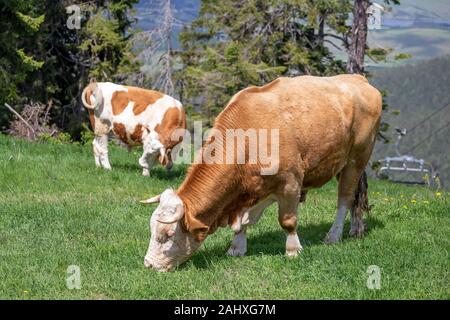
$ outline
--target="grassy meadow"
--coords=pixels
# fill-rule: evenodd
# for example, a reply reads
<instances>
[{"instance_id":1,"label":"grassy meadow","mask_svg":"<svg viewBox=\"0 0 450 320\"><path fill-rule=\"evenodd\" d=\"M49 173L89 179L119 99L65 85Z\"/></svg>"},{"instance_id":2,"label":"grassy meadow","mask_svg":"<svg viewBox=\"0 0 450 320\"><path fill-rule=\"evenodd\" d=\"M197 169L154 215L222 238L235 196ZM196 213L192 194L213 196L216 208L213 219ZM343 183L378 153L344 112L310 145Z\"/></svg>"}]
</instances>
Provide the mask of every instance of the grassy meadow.
<instances>
[{"instance_id":1,"label":"grassy meadow","mask_svg":"<svg viewBox=\"0 0 450 320\"><path fill-rule=\"evenodd\" d=\"M225 256L232 237L231 229L221 229L207 239L199 252L172 273L158 273L144 268L143 261L149 238L149 217L155 206L143 206L137 201L162 191L168 186L177 187L183 179L185 168L177 165L170 173L159 167L155 168L150 178L142 177L137 161L140 154L115 147L110 148L111 173L95 168L91 146L42 144L30 143L0 135L0 299L414 299L450 299L450 193L438 192L421 187L411 187L371 180L369 190L373 213L366 219L369 229L365 239L357 240L348 237L349 221L347 220L343 242L332 246L324 245L322 240L334 220L336 204L336 182L331 182L321 189L310 192L306 203L300 206L298 231L304 250L297 259L289 259L284 256L285 235L277 221L276 206L271 206L258 224L248 230L248 256L239 258ZM81 273L81 289L69 290L66 285L68 265L79 265ZM367 267L378 265L381 271L381 285L379 291L367 288Z\"/></svg>"}]
</instances>

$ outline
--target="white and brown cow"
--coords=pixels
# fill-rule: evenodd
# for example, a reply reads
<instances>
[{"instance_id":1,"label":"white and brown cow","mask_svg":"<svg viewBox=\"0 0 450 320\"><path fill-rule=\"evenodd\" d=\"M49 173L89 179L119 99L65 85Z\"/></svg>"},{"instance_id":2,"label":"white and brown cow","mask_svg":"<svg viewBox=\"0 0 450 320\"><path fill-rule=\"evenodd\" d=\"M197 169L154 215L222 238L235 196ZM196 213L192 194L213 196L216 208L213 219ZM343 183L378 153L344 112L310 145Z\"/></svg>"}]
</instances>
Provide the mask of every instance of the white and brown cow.
<instances>
[{"instance_id":1,"label":"white and brown cow","mask_svg":"<svg viewBox=\"0 0 450 320\"><path fill-rule=\"evenodd\" d=\"M257 222L265 208L273 202L278 202L279 224L287 231L286 252L287 256L296 256L302 249L297 233L297 208L309 189L321 186L334 177L338 177L338 207L336 219L324 240L328 243L335 243L341 239L347 211L351 210L351 235L360 236L365 232L361 214L367 209L367 187L364 170L372 152L380 122L382 100L379 91L370 85L362 75L342 75L333 77L321 77L304 76L292 78L280 78L262 87L250 87L236 94L215 121L214 127L219 133L231 129L279 129L279 170L273 175L261 175L261 164L218 164L196 163L191 166L183 183L177 190L166 189L162 194L142 202L147 203L160 202L150 219L151 237L144 264L160 271L168 271L184 261L197 250L206 237L219 227L229 225L236 235L227 254L235 256L245 255L247 248L246 227ZM203 156L213 140L209 138L204 145L199 156ZM228 143L222 148L227 151Z\"/></svg>"},{"instance_id":2,"label":"white and brown cow","mask_svg":"<svg viewBox=\"0 0 450 320\"><path fill-rule=\"evenodd\" d=\"M93 145L96 166L110 170L111 166L108 157L108 135L111 130L119 139L130 147L143 144L143 154L138 163L143 167L143 175L148 176L153 165L158 157L160 163L168 168L172 167L171 149L182 140L175 140L170 139L174 130L186 128L186 116L181 103L177 100L160 92L106 82L94 83L88 85L82 92L82 103L88 110L91 124L95 134Z\"/></svg>"}]
</instances>

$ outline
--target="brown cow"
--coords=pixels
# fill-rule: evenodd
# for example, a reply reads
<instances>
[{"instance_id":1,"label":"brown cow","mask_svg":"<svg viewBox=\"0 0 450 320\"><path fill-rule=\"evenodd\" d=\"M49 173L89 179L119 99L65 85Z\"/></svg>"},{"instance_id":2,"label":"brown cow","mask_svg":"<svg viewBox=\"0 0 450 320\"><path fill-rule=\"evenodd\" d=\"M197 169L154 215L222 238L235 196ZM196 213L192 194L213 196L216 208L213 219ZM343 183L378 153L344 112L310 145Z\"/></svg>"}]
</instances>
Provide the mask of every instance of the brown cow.
<instances>
[{"instance_id":1,"label":"brown cow","mask_svg":"<svg viewBox=\"0 0 450 320\"><path fill-rule=\"evenodd\" d=\"M95 133L95 138L93 142L93 147L96 165L110 171L111 167L108 158L108 134L111 130L119 139L130 147L143 144L144 152L138 163L143 167L143 175L148 176L152 167L159 155L159 162L168 168L172 167L171 149L182 140L171 140L171 135L176 129L186 129L186 117L182 105L178 100L156 91L104 82L105 83L92 83L83 90L82 97L82 102L88 110L92 127Z\"/></svg>"},{"instance_id":2,"label":"brown cow","mask_svg":"<svg viewBox=\"0 0 450 320\"><path fill-rule=\"evenodd\" d=\"M297 233L297 208L309 189L320 187L334 177L339 179L337 217L325 239L326 243L335 243L341 239L347 210L351 210L351 235L361 236L364 231L362 209L367 208L367 195L364 182L364 170L372 152L380 122L382 102L380 92L369 84L362 75L342 75L333 77L320 77L304 76L292 78L280 78L262 87L250 87L236 94L215 121L214 129L225 134L226 129L274 129L279 131L279 161L276 165L277 170L273 175L262 174L262 162L255 163L214 164L198 163L191 166L184 181L177 191L168 189L160 195L142 202L147 203L160 202L150 221L151 237L144 264L160 271L167 271L186 260L198 248L205 238L220 226L230 225L235 235L228 253L233 256L245 255L247 249L246 236L246 226L256 223L267 206L274 202L278 203L279 223L287 233L286 252L287 256L296 256L302 249ZM205 152L214 141L210 138L203 147L199 157L205 157ZM224 153L230 152L228 144L223 144ZM249 150L245 149L245 159L249 159Z\"/></svg>"}]
</instances>

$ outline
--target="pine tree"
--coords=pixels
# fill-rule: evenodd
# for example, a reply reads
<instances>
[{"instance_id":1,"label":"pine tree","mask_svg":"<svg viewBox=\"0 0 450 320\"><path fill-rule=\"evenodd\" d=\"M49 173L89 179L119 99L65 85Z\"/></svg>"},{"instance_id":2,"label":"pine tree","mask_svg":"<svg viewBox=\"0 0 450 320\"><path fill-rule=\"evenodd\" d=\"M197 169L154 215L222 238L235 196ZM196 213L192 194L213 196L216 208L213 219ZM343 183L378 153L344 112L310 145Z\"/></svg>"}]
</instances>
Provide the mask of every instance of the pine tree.
<instances>
[{"instance_id":1,"label":"pine tree","mask_svg":"<svg viewBox=\"0 0 450 320\"><path fill-rule=\"evenodd\" d=\"M202 0L199 17L180 34L182 49L180 56L183 69L176 74L181 81L180 91L183 102L190 107L191 118L200 117L211 121L222 109L233 94L250 85L262 85L282 75L291 76L304 74L321 75L330 75L343 72L345 64L335 58L325 44L330 38L337 37L339 42L348 29L344 23L352 6L342 6L342 1L272 0L224 1ZM324 32L324 23L334 30L333 34Z\"/></svg>"},{"instance_id":2,"label":"pine tree","mask_svg":"<svg viewBox=\"0 0 450 320\"><path fill-rule=\"evenodd\" d=\"M19 100L20 94L17 87L26 83L27 75L42 68L44 62L37 59L30 52L33 47L33 44L25 40L36 36L40 29L45 17L44 15L35 11L34 6L35 1L31 0L10 1L4 0L0 0L0 28L2 31L0 34L0 130L4 130L12 116L4 107L5 102L12 104Z\"/></svg>"},{"instance_id":3,"label":"pine tree","mask_svg":"<svg viewBox=\"0 0 450 320\"><path fill-rule=\"evenodd\" d=\"M118 81L123 81L132 73L138 70L139 66L136 59L136 55L133 51L132 43L131 39L134 33L131 27L136 20L131 16L133 5L140 0L105 0L101 1L97 1L94 6L89 3L85 7L90 11L91 15L83 31L83 40L80 46L81 51L87 56L90 63L90 71L89 76L97 80Z\"/></svg>"},{"instance_id":4,"label":"pine tree","mask_svg":"<svg viewBox=\"0 0 450 320\"><path fill-rule=\"evenodd\" d=\"M17 104L18 110L25 100L32 100L44 103L52 102L51 116L59 127L68 131L75 138L79 137L82 121L86 119L79 97L84 86L89 82L89 78L94 77L98 80L127 81L125 79L139 68L132 44L133 33L131 29L135 21L132 8L138 0L104 0L100 1L74 0L26 0L12 1L0 0L0 26L5 32L0 33L0 110L3 110L3 102L7 101L11 104ZM82 22L80 30L68 28L67 23L69 17L66 8L75 4L81 8ZM11 117L11 112L0 112L0 128L6 129Z\"/></svg>"}]
</instances>

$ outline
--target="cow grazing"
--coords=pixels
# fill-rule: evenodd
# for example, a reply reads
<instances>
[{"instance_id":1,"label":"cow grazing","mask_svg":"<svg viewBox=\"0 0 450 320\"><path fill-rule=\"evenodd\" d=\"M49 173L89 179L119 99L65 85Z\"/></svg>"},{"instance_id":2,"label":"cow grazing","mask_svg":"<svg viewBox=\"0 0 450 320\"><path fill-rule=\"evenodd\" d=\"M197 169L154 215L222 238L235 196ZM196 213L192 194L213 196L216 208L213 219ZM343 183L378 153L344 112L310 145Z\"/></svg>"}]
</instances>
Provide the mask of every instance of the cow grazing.
<instances>
[{"instance_id":1,"label":"cow grazing","mask_svg":"<svg viewBox=\"0 0 450 320\"><path fill-rule=\"evenodd\" d=\"M341 240L347 210L351 211L351 236L362 236L365 228L362 219L363 210L367 209L367 186L364 170L372 152L380 122L382 101L379 91L370 85L364 77L359 75L340 75L333 77L320 77L304 76L292 78L280 78L262 87L250 87L236 94L215 121L214 127L219 133L229 129L238 129L262 128L279 130L279 156L278 171L271 175L261 175L261 164L216 164L196 163L191 166L182 185L176 190L167 189L162 194L141 202L146 203L160 202L150 219L151 238L143 264L160 271L168 271L189 258L199 247L206 237L219 227L229 225L235 234L228 254L232 256L243 256L247 251L246 228L257 222L266 207L277 201L279 224L287 232L286 251L287 256L296 256L302 249L297 233L297 209L299 202L304 201L307 191L312 188L320 187L334 177L338 178L338 206L336 219L325 238L325 243L335 243ZM213 140L209 139L205 143L199 156L201 158ZM228 145L224 145L225 153Z\"/></svg>"},{"instance_id":2,"label":"cow grazing","mask_svg":"<svg viewBox=\"0 0 450 320\"><path fill-rule=\"evenodd\" d=\"M143 167L143 175L148 176L153 165L158 157L160 163L169 169L172 165L171 149L182 140L171 140L172 134L176 129L186 129L186 116L181 103L177 100L160 92L106 82L88 84L82 93L82 103L88 110L91 124L95 134L93 145L96 166L110 170L111 166L108 157L108 134L112 130L115 135L130 148L137 145L143 145L143 154L138 163Z\"/></svg>"}]
</instances>

